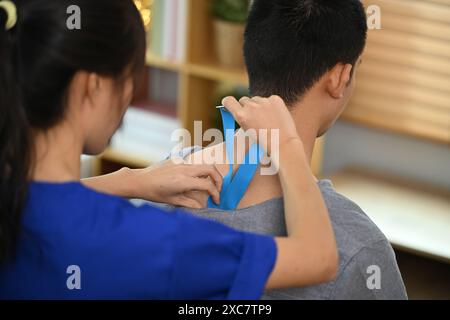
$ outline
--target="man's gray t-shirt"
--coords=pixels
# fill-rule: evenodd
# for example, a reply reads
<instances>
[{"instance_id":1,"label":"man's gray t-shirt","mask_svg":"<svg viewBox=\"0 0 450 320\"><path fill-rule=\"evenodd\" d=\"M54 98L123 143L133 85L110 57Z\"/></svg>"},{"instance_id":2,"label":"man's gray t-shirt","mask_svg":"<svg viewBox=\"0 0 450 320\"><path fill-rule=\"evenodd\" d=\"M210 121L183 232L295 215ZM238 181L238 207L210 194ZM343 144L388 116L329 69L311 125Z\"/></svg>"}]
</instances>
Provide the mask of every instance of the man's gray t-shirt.
<instances>
[{"instance_id":1,"label":"man's gray t-shirt","mask_svg":"<svg viewBox=\"0 0 450 320\"><path fill-rule=\"evenodd\" d=\"M384 235L362 210L352 201L336 192L330 180L321 180L318 184L327 206L334 231L339 252L340 260L338 275L334 281L324 284L299 288L271 290L266 292L261 299L407 299L407 295L392 247ZM238 230L252 232L266 235L287 236L284 214L284 206L282 198L270 200L260 204L239 210L226 211L215 209L189 210L196 216L210 219L220 222ZM174 208L167 205L159 205L169 209Z\"/></svg>"}]
</instances>

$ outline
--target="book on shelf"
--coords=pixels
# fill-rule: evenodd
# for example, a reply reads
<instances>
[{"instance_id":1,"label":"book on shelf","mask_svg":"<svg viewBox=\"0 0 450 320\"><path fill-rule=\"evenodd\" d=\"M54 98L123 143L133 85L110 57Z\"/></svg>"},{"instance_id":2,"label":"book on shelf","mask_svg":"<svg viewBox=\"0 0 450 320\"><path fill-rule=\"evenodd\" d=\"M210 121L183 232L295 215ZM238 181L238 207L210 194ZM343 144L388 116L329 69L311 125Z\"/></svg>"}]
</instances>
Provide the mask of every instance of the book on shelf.
<instances>
[{"instance_id":1,"label":"book on shelf","mask_svg":"<svg viewBox=\"0 0 450 320\"><path fill-rule=\"evenodd\" d=\"M177 74L156 68L147 68L138 89L135 94L132 104L135 107L170 117L175 118L177 117L177 104L178 82Z\"/></svg>"},{"instance_id":2,"label":"book on shelf","mask_svg":"<svg viewBox=\"0 0 450 320\"><path fill-rule=\"evenodd\" d=\"M173 132L181 127L181 125L177 118L163 115L157 112L152 111L148 108L138 107L133 106L128 109L124 117L121 128L116 132L111 141L111 148L121 153L132 155L149 163L160 161L166 158L174 147L178 144L177 141L172 141L171 137Z\"/></svg>"},{"instance_id":3,"label":"book on shelf","mask_svg":"<svg viewBox=\"0 0 450 320\"><path fill-rule=\"evenodd\" d=\"M158 114L162 116L174 119L178 118L177 117L177 108L176 104L175 104L156 101L149 100L151 101L145 100L147 101L135 101L133 107L139 109L144 110L151 113Z\"/></svg>"},{"instance_id":4,"label":"book on shelf","mask_svg":"<svg viewBox=\"0 0 450 320\"><path fill-rule=\"evenodd\" d=\"M186 31L187 17L187 0L154 0L152 5L153 15L152 13L153 18L149 37L150 41L150 52L156 56L172 61L181 62L185 60Z\"/></svg>"}]
</instances>

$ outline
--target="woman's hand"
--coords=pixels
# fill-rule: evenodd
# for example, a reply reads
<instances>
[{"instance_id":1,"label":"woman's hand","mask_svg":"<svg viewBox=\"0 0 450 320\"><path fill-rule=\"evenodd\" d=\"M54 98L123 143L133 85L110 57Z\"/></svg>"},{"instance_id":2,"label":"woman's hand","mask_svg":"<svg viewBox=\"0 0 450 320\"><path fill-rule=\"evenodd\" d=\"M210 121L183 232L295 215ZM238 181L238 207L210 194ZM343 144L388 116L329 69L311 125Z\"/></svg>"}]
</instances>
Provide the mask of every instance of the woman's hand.
<instances>
[{"instance_id":1,"label":"woman's hand","mask_svg":"<svg viewBox=\"0 0 450 320\"><path fill-rule=\"evenodd\" d=\"M173 205L196 209L200 209L205 207L205 203L196 196L196 191L202 191L208 193L217 204L220 202L220 192L222 185L222 177L213 165L176 164L171 160L167 160L159 164L143 169L132 169L124 168L112 174L81 180L85 185L99 191L127 198L136 198L156 202L165 203Z\"/></svg>"},{"instance_id":2,"label":"woman's hand","mask_svg":"<svg viewBox=\"0 0 450 320\"><path fill-rule=\"evenodd\" d=\"M171 160L166 160L158 165L137 171L135 179L139 188L146 190L140 197L145 199L150 198L151 201L166 203L189 208L200 209L205 207L205 203L196 196L196 192L201 191L205 192L211 196L215 203L220 204L220 192L222 185L222 177L218 170L213 165L193 164L176 164Z\"/></svg>"},{"instance_id":3,"label":"woman's hand","mask_svg":"<svg viewBox=\"0 0 450 320\"><path fill-rule=\"evenodd\" d=\"M241 126L244 131L251 129L258 134L260 130L268 130L268 136L262 135L253 138L267 151L269 155L274 151L278 150L279 146L292 139L296 139L300 140L294 121L290 113L283 100L278 96L272 96L269 98L255 97L251 98L247 97L243 97L238 101L233 97L227 97L223 99L222 104L234 117ZM271 139L267 139L270 135L271 130L278 130L279 134L279 141L271 141ZM272 145L274 143L277 145Z\"/></svg>"}]
</instances>

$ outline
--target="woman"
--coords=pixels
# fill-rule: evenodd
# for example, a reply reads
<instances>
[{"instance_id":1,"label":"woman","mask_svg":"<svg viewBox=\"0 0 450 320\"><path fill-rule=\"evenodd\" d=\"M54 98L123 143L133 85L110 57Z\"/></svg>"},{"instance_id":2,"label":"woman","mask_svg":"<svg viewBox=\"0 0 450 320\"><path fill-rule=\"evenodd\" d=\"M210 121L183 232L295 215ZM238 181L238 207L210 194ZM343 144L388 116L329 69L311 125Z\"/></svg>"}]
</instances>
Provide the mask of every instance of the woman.
<instances>
[{"instance_id":1,"label":"woman","mask_svg":"<svg viewBox=\"0 0 450 320\"><path fill-rule=\"evenodd\" d=\"M141 19L131 0L17 0L0 2L0 106L2 116L0 122L0 298L66 298L249 299L257 299L264 289L308 285L329 280L335 276L337 265L337 251L325 204L306 163L303 146L286 106L279 97L247 99L242 105L233 98L224 99L224 104L240 123L243 129L280 129L280 152L273 159L279 159L280 177L284 193L288 238L275 238L239 232L209 221L198 219L180 211L167 213L149 206L137 208L121 198L93 191L97 189L126 197L135 197L196 207L196 203L183 195L192 190L207 190L219 202L220 178L212 167L192 166L193 173L187 176L173 164L167 163L161 167L135 171L125 169L111 175L85 181L89 188L80 183L80 157L81 153L98 154L102 151L117 128L130 101L138 74L144 65L145 37ZM81 7L81 30L70 30L66 27L67 9L71 4ZM264 141L258 141L270 153L271 145Z\"/></svg>"}]
</instances>

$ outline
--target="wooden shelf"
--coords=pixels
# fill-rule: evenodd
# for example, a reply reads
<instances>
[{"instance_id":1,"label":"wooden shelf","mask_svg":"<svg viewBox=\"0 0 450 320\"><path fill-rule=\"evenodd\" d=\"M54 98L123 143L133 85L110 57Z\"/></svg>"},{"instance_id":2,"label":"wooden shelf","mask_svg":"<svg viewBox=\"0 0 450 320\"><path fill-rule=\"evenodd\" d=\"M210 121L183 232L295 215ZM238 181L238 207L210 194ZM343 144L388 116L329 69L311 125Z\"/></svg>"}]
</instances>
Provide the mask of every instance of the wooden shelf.
<instances>
[{"instance_id":1,"label":"wooden shelf","mask_svg":"<svg viewBox=\"0 0 450 320\"><path fill-rule=\"evenodd\" d=\"M377 173L369 172L362 170L349 170L334 174L331 178L337 191L356 202L383 232L395 247L424 256L450 263L450 192L421 184L400 179Z\"/></svg>"},{"instance_id":2,"label":"wooden shelf","mask_svg":"<svg viewBox=\"0 0 450 320\"><path fill-rule=\"evenodd\" d=\"M181 72L187 68L184 64L164 59L155 55L148 50L146 57L146 61L148 66L156 67L162 69L171 71L176 72Z\"/></svg>"},{"instance_id":3,"label":"wooden shelf","mask_svg":"<svg viewBox=\"0 0 450 320\"><path fill-rule=\"evenodd\" d=\"M248 78L246 72L243 70L231 69L210 63L211 64L189 63L181 63L175 62L158 57L151 53L147 53L147 65L149 66L158 68L175 72L182 72L187 74L218 82L224 82L246 86L248 85Z\"/></svg>"},{"instance_id":4,"label":"wooden shelf","mask_svg":"<svg viewBox=\"0 0 450 320\"><path fill-rule=\"evenodd\" d=\"M188 64L188 69L190 74L219 82L225 82L232 83L238 85L248 86L248 78L246 72L243 70L235 70L215 65L209 64L198 64Z\"/></svg>"}]
</instances>

